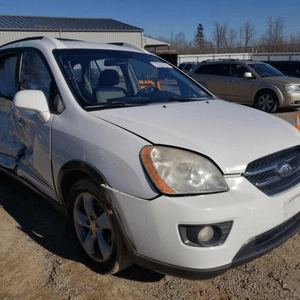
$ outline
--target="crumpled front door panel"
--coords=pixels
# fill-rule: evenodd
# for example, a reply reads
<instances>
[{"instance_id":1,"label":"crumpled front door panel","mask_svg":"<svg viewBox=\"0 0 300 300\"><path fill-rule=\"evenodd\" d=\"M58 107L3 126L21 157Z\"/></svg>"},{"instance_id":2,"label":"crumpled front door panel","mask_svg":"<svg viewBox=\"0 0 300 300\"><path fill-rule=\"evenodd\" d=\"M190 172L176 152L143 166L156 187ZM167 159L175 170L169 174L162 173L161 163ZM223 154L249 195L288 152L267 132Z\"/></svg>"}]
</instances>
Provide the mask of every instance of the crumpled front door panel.
<instances>
[{"instance_id":1,"label":"crumpled front door panel","mask_svg":"<svg viewBox=\"0 0 300 300\"><path fill-rule=\"evenodd\" d=\"M12 101L0 97L0 140L1 138L0 145L0 165L6 168L13 169L17 166L18 161L23 152L25 147L23 143L19 140L16 134L16 127L13 118L12 109L13 111L13 105Z\"/></svg>"},{"instance_id":2,"label":"crumpled front door panel","mask_svg":"<svg viewBox=\"0 0 300 300\"><path fill-rule=\"evenodd\" d=\"M18 175L27 179L45 193L53 198L57 198L54 189L52 174L51 151L51 128L54 117L52 115L47 123L43 124L36 113L32 111L14 108L13 115L16 131L16 135L23 146L21 154L18 161L17 172Z\"/></svg>"}]
</instances>

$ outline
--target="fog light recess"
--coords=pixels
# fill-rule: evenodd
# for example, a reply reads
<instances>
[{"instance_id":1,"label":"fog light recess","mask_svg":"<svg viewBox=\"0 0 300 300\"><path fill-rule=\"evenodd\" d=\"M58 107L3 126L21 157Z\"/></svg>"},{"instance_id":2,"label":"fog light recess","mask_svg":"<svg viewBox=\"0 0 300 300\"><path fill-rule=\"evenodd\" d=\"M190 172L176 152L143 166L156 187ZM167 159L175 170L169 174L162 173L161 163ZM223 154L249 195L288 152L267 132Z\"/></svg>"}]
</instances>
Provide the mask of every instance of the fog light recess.
<instances>
[{"instance_id":1,"label":"fog light recess","mask_svg":"<svg viewBox=\"0 0 300 300\"><path fill-rule=\"evenodd\" d=\"M184 244L191 246L198 247L204 247L219 246L223 244L226 240L230 232L233 222L232 220L228 222L219 223L215 224L197 225L180 225L179 228L181 238Z\"/></svg>"}]
</instances>

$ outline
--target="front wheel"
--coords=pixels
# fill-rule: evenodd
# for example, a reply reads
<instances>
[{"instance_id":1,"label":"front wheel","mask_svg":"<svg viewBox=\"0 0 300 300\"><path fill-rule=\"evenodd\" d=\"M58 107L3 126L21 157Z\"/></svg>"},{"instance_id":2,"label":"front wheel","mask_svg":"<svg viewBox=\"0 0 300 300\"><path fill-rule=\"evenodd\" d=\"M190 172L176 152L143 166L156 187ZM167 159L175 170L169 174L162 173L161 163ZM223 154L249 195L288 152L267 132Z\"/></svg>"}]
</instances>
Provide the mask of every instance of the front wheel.
<instances>
[{"instance_id":1,"label":"front wheel","mask_svg":"<svg viewBox=\"0 0 300 300\"><path fill-rule=\"evenodd\" d=\"M88 178L84 178L76 183L72 188L69 196L70 210L70 222L80 247L86 255L93 266L97 264L101 273L106 274L114 274L122 270L131 265L130 255L126 248L111 205L101 190L93 181Z\"/></svg>"},{"instance_id":2,"label":"front wheel","mask_svg":"<svg viewBox=\"0 0 300 300\"><path fill-rule=\"evenodd\" d=\"M273 112L277 109L278 105L278 99L275 93L270 91L265 91L267 92L262 92L257 95L255 103L256 108L265 112L269 113Z\"/></svg>"}]
</instances>

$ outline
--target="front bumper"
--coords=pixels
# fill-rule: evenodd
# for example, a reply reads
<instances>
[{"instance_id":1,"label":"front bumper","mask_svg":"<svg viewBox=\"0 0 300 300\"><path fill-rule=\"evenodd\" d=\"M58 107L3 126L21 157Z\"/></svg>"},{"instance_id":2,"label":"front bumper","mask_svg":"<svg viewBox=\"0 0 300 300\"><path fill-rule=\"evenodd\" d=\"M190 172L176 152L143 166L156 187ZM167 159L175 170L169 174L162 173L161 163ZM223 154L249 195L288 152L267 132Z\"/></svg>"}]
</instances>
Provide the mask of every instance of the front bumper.
<instances>
[{"instance_id":1,"label":"front bumper","mask_svg":"<svg viewBox=\"0 0 300 300\"><path fill-rule=\"evenodd\" d=\"M242 247L234 258L232 263L232 267L234 267L245 263L268 252L277 247L283 243L297 232L300 230L300 211L298 214L281 224L265 233L261 234Z\"/></svg>"},{"instance_id":2,"label":"front bumper","mask_svg":"<svg viewBox=\"0 0 300 300\"><path fill-rule=\"evenodd\" d=\"M132 250L137 258L137 262L148 267L164 273L193 278L207 278L218 275L230 268L244 263L269 251L283 242L300 229L299 213L300 207L300 185L288 191L273 197L269 197L262 193L243 177L226 178L229 188L229 192L191 197L172 197L162 196L151 201L141 199L125 194L104 186L112 201ZM233 226L225 243L221 246L207 247L196 247L187 245L183 243L178 230L179 225L189 225L210 224L233 221ZM262 241L261 236L267 236L267 241ZM292 225L290 226L288 220L293 220Z\"/></svg>"},{"instance_id":3,"label":"front bumper","mask_svg":"<svg viewBox=\"0 0 300 300\"><path fill-rule=\"evenodd\" d=\"M282 98L279 104L282 107L299 106L300 106L300 94L298 93L289 93L283 92L282 94Z\"/></svg>"},{"instance_id":4,"label":"front bumper","mask_svg":"<svg viewBox=\"0 0 300 300\"><path fill-rule=\"evenodd\" d=\"M139 264L162 273L190 279L208 279L220 275L230 269L238 266L263 255L267 253L284 242L298 231L300 230L300 212L298 214L282 224L271 230L256 237L247 244L243 246L234 258L231 264L225 265L218 268L208 269L192 269L169 265L140 257L136 257L136 262Z\"/></svg>"}]
</instances>

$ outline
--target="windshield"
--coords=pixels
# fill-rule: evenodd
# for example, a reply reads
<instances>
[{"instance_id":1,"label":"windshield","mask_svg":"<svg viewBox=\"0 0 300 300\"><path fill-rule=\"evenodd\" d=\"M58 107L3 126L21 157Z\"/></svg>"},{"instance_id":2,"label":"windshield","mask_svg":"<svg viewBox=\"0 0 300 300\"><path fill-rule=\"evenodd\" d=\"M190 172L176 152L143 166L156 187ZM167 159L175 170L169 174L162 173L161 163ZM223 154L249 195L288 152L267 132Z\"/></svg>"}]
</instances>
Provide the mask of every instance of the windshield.
<instances>
[{"instance_id":1,"label":"windshield","mask_svg":"<svg viewBox=\"0 0 300 300\"><path fill-rule=\"evenodd\" d=\"M81 106L87 109L97 109L115 107L138 105L146 105L160 102L179 101L194 101L213 98L213 97L191 80L179 72L169 64L152 55L142 53L108 50L73 49L71 50L58 50L54 53L64 70L66 77L74 91Z\"/></svg>"},{"instance_id":2,"label":"windshield","mask_svg":"<svg viewBox=\"0 0 300 300\"><path fill-rule=\"evenodd\" d=\"M268 64L262 63L254 63L252 64L248 64L259 76L264 77L273 77L284 76L284 74L280 72L280 71Z\"/></svg>"}]
</instances>

